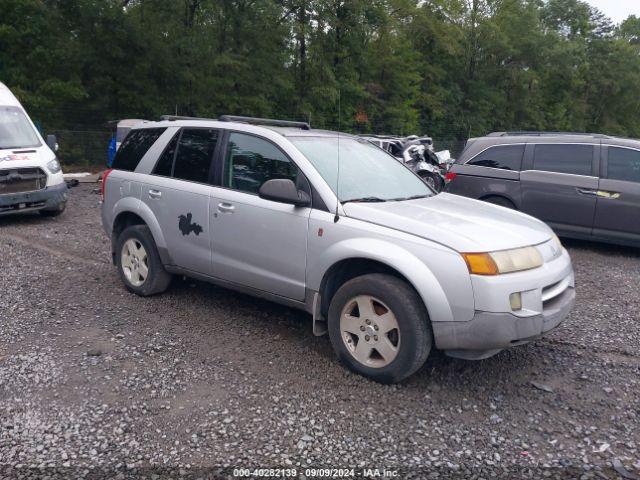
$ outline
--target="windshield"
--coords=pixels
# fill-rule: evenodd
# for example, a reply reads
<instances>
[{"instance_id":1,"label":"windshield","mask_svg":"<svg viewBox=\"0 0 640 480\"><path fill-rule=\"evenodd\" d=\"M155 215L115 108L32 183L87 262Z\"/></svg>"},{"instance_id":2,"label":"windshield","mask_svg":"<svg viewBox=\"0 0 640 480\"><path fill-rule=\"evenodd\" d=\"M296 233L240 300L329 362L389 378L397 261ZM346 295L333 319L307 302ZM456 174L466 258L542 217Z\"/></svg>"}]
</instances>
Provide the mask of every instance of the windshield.
<instances>
[{"instance_id":1,"label":"windshield","mask_svg":"<svg viewBox=\"0 0 640 480\"><path fill-rule=\"evenodd\" d=\"M8 106L0 106L0 149L34 147L41 146L37 135L26 116L20 108Z\"/></svg>"},{"instance_id":2,"label":"windshield","mask_svg":"<svg viewBox=\"0 0 640 480\"><path fill-rule=\"evenodd\" d=\"M412 198L430 196L434 193L425 183L397 160L386 152L363 139L358 140L350 137L311 137L289 137L290 141L308 158L335 193L341 202L354 201L378 201L401 200ZM338 144L340 156L340 171L338 176ZM339 185L336 184L339 177Z\"/></svg>"}]
</instances>

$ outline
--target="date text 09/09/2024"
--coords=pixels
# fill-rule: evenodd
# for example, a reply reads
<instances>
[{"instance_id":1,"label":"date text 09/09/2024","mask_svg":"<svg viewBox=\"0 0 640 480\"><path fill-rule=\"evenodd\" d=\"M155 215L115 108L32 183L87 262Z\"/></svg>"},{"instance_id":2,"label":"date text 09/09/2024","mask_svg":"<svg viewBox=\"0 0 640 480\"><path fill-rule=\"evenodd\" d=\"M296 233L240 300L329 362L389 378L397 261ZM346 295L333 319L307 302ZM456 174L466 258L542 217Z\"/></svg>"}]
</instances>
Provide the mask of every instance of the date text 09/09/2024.
<instances>
[{"instance_id":1,"label":"date text 09/09/2024","mask_svg":"<svg viewBox=\"0 0 640 480\"><path fill-rule=\"evenodd\" d=\"M398 471L393 469L365 468L360 469L348 468L306 468L302 471L295 468L257 468L253 469L247 468L238 468L233 470L233 476L236 477L254 478L258 477L267 478L296 478L302 475L307 478L398 478Z\"/></svg>"}]
</instances>

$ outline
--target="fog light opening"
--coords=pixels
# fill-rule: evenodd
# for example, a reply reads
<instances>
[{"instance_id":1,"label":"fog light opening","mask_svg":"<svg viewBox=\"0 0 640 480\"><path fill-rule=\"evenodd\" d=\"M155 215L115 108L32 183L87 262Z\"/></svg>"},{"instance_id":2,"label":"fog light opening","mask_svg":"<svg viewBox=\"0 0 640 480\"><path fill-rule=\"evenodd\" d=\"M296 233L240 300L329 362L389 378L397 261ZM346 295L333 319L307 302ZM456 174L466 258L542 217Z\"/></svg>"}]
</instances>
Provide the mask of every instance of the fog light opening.
<instances>
[{"instance_id":1,"label":"fog light opening","mask_svg":"<svg viewBox=\"0 0 640 480\"><path fill-rule=\"evenodd\" d=\"M522 309L522 302L521 293L519 292L513 292L515 293L511 293L509 297L511 309L514 311L518 311Z\"/></svg>"}]
</instances>

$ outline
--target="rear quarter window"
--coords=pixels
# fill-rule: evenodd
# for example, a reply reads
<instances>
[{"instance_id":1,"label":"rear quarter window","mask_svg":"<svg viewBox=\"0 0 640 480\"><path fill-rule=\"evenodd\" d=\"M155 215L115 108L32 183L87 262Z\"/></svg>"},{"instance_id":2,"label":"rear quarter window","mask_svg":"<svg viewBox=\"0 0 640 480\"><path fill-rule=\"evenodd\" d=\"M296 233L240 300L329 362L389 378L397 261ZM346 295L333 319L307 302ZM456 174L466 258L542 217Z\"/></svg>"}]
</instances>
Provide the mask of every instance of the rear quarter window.
<instances>
[{"instance_id":1,"label":"rear quarter window","mask_svg":"<svg viewBox=\"0 0 640 480\"><path fill-rule=\"evenodd\" d=\"M517 145L503 145L490 147L479 154L467 163L469 165L479 166L491 168L518 171L522 170L521 169L522 160L524 151L524 144Z\"/></svg>"},{"instance_id":2,"label":"rear quarter window","mask_svg":"<svg viewBox=\"0 0 640 480\"><path fill-rule=\"evenodd\" d=\"M142 158L149 149L162 134L166 128L149 128L147 129L136 129L131 131L122 143L115 156L112 167L117 170L134 171Z\"/></svg>"}]
</instances>

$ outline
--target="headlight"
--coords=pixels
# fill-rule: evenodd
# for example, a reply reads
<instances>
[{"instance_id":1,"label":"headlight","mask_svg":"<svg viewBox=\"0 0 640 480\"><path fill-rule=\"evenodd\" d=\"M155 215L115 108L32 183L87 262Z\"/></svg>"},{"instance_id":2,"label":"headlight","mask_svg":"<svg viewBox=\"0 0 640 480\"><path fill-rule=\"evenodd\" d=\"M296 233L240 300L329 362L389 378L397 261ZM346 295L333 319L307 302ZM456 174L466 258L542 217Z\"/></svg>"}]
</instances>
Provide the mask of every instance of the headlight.
<instances>
[{"instance_id":1,"label":"headlight","mask_svg":"<svg viewBox=\"0 0 640 480\"><path fill-rule=\"evenodd\" d=\"M54 159L47 163L47 167L49 171L53 174L57 173L61 171L61 166L56 157Z\"/></svg>"},{"instance_id":2,"label":"headlight","mask_svg":"<svg viewBox=\"0 0 640 480\"><path fill-rule=\"evenodd\" d=\"M462 255L466 262L470 273L478 275L495 275L522 271L537 268L543 265L543 259L538 250L534 247L525 247L516 249L484 253L463 253Z\"/></svg>"},{"instance_id":3,"label":"headlight","mask_svg":"<svg viewBox=\"0 0 640 480\"><path fill-rule=\"evenodd\" d=\"M552 239L559 249L561 252L562 250L562 244L558 236L554 233L552 235Z\"/></svg>"}]
</instances>

